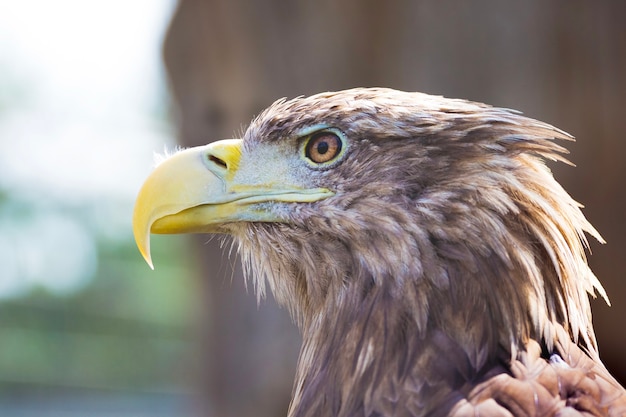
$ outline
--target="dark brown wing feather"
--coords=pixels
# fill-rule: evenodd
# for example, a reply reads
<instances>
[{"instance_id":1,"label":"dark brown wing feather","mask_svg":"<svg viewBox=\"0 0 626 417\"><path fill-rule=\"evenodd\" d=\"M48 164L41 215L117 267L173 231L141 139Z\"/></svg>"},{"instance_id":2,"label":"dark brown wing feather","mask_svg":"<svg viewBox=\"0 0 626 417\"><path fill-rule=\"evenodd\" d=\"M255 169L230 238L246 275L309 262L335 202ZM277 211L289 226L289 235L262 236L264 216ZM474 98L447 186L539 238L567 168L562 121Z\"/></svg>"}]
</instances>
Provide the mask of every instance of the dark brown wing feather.
<instances>
[{"instance_id":1,"label":"dark brown wing feather","mask_svg":"<svg viewBox=\"0 0 626 417\"><path fill-rule=\"evenodd\" d=\"M535 341L531 341L527 344L525 352L511 364L510 373L501 373L484 381L471 390L465 399L459 402L449 415L453 417L473 416L514 416L518 417L535 416L626 416L626 396L623 389L601 364L593 360L577 345L562 338L567 342L557 344L555 353L546 358L539 344Z\"/></svg>"}]
</instances>

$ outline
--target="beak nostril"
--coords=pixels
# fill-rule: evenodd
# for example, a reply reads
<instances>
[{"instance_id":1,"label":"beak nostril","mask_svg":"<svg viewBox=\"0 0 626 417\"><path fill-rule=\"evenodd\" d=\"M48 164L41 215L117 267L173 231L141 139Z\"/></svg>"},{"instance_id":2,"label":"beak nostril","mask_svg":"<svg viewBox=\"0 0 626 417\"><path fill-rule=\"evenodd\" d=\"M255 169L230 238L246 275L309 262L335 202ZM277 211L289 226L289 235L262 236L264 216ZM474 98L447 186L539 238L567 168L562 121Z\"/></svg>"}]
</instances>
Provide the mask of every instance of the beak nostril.
<instances>
[{"instance_id":1,"label":"beak nostril","mask_svg":"<svg viewBox=\"0 0 626 417\"><path fill-rule=\"evenodd\" d=\"M227 169L228 167L227 163L221 159L213 155L209 155L209 161L213 162L214 163L224 169Z\"/></svg>"}]
</instances>

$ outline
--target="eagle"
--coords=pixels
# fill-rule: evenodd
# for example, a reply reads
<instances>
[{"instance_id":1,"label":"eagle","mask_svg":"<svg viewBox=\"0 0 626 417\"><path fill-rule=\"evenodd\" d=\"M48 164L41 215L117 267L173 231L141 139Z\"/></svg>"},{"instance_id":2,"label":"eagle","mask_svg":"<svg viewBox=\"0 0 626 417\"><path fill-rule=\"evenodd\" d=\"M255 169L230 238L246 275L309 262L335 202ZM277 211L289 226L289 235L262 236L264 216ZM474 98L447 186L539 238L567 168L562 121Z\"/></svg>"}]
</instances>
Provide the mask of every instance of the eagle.
<instances>
[{"instance_id":1,"label":"eagle","mask_svg":"<svg viewBox=\"0 0 626 417\"><path fill-rule=\"evenodd\" d=\"M589 297L598 294L608 302L604 289L586 263L587 235L603 240L584 216L579 205L554 178L545 160L568 162L566 149L555 140L574 140L569 134L549 124L523 116L520 112L464 100L382 88L359 88L276 101L252 121L241 139L228 139L176 152L157 165L140 189L133 213L133 231L139 250L151 267L150 234L207 233L229 236L260 298L269 289L298 325L303 337L288 415L292 417L335 416L626 416L626 392L601 363L592 324Z\"/></svg>"}]
</instances>

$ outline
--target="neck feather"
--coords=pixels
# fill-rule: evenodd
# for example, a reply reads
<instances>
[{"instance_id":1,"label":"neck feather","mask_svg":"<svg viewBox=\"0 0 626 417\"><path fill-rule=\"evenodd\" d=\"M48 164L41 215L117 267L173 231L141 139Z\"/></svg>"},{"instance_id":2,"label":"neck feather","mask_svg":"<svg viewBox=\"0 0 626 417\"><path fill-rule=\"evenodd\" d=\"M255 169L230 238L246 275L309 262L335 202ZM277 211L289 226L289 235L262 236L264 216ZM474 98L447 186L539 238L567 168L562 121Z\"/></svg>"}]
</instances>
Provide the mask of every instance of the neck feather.
<instances>
[{"instance_id":1,"label":"neck feather","mask_svg":"<svg viewBox=\"0 0 626 417\"><path fill-rule=\"evenodd\" d=\"M450 175L446 184L420 190L414 200L398 195L367 197L369 189L356 198L322 202L308 212L305 206L289 222L277 224L247 224L232 230L250 274L256 277L257 292L262 297L267 282L276 299L288 308L302 330L303 342L290 416L349 415L353 412L400 403L421 407L421 399L444 409L448 399L488 369L505 364L533 339L550 352L562 333L581 345L593 356L597 356L587 293L605 293L586 263L584 231L599 237L580 211L579 206L559 185L538 158L521 154L488 162L499 174L493 177L484 169L485 161L476 160L477 167L463 167L463 175Z\"/></svg>"}]
</instances>

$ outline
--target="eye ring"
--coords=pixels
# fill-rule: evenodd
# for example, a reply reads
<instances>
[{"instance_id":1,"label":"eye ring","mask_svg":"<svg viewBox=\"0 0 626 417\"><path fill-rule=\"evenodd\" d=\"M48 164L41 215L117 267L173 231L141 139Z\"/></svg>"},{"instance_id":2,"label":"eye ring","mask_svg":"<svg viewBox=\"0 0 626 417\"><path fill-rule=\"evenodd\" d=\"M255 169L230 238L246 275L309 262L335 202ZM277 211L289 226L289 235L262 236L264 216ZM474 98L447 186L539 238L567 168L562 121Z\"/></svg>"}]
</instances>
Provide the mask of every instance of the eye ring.
<instances>
[{"instance_id":1,"label":"eye ring","mask_svg":"<svg viewBox=\"0 0 626 417\"><path fill-rule=\"evenodd\" d=\"M325 130L311 135L305 144L304 151L305 156L308 160L317 165L327 164L332 162L340 156L344 147L343 141L339 134L329 130Z\"/></svg>"}]
</instances>

